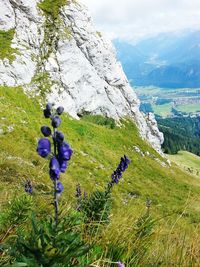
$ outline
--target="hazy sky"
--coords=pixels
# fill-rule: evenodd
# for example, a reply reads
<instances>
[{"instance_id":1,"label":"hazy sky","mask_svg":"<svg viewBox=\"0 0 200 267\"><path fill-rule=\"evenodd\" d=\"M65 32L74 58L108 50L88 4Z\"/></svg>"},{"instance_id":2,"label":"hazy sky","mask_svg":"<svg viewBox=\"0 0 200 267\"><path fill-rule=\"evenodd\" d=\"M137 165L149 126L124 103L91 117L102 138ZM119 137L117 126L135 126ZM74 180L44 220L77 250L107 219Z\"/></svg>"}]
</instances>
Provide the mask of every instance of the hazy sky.
<instances>
[{"instance_id":1,"label":"hazy sky","mask_svg":"<svg viewBox=\"0 0 200 267\"><path fill-rule=\"evenodd\" d=\"M79 0L82 2L88 7L97 28L109 35L110 38L118 38L131 40L135 40L162 32L174 31L188 29L200 29L200 0Z\"/></svg>"}]
</instances>

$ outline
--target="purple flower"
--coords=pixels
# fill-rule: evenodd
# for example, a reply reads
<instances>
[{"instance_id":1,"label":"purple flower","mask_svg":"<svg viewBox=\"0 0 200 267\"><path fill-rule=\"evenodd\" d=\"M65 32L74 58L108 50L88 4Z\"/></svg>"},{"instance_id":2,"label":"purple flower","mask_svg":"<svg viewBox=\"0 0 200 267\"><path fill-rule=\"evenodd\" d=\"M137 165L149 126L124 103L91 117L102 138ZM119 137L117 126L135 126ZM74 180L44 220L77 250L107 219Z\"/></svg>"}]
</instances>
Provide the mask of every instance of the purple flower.
<instances>
[{"instance_id":1,"label":"purple flower","mask_svg":"<svg viewBox=\"0 0 200 267\"><path fill-rule=\"evenodd\" d=\"M62 144L58 146L58 153L59 159L66 160L70 160L71 156L73 152L68 143L64 142Z\"/></svg>"},{"instance_id":2,"label":"purple flower","mask_svg":"<svg viewBox=\"0 0 200 267\"><path fill-rule=\"evenodd\" d=\"M119 181L122 177L123 172L126 170L130 162L130 161L126 155L123 156L125 157L122 157L119 164L117 168L112 174L111 176L112 180L111 184L109 185L113 185L114 183L118 184Z\"/></svg>"},{"instance_id":3,"label":"purple flower","mask_svg":"<svg viewBox=\"0 0 200 267\"><path fill-rule=\"evenodd\" d=\"M77 184L76 189L76 197L79 198L82 196L82 192L81 189L80 184Z\"/></svg>"},{"instance_id":4,"label":"purple flower","mask_svg":"<svg viewBox=\"0 0 200 267\"><path fill-rule=\"evenodd\" d=\"M50 170L50 176L52 180L58 179L56 180L58 180L60 176L60 166L58 161L56 157L53 157L50 162L49 166Z\"/></svg>"},{"instance_id":5,"label":"purple flower","mask_svg":"<svg viewBox=\"0 0 200 267\"><path fill-rule=\"evenodd\" d=\"M118 263L118 267L125 267L125 265L123 263L119 262Z\"/></svg>"},{"instance_id":6,"label":"purple flower","mask_svg":"<svg viewBox=\"0 0 200 267\"><path fill-rule=\"evenodd\" d=\"M47 137L51 135L51 129L47 126L42 126L41 129L41 131L45 137Z\"/></svg>"},{"instance_id":7,"label":"purple flower","mask_svg":"<svg viewBox=\"0 0 200 267\"><path fill-rule=\"evenodd\" d=\"M62 183L60 182L57 183L56 192L60 194L64 191L64 187Z\"/></svg>"},{"instance_id":8,"label":"purple flower","mask_svg":"<svg viewBox=\"0 0 200 267\"><path fill-rule=\"evenodd\" d=\"M46 118L50 118L51 116L51 111L48 109L44 109L43 111L45 119Z\"/></svg>"},{"instance_id":9,"label":"purple flower","mask_svg":"<svg viewBox=\"0 0 200 267\"><path fill-rule=\"evenodd\" d=\"M27 180L24 187L25 191L26 192L30 194L32 194L33 190L32 183L30 180Z\"/></svg>"},{"instance_id":10,"label":"purple flower","mask_svg":"<svg viewBox=\"0 0 200 267\"><path fill-rule=\"evenodd\" d=\"M44 158L48 156L51 151L51 144L49 140L50 139L44 138L43 138L38 141L37 152L40 156Z\"/></svg>"},{"instance_id":11,"label":"purple flower","mask_svg":"<svg viewBox=\"0 0 200 267\"><path fill-rule=\"evenodd\" d=\"M56 133L55 140L56 138L56 142L61 143L64 141L64 134L61 132L57 131Z\"/></svg>"},{"instance_id":12,"label":"purple flower","mask_svg":"<svg viewBox=\"0 0 200 267\"><path fill-rule=\"evenodd\" d=\"M60 115L63 113L64 109L62 106L59 106L56 111L57 111L57 114Z\"/></svg>"},{"instance_id":13,"label":"purple flower","mask_svg":"<svg viewBox=\"0 0 200 267\"><path fill-rule=\"evenodd\" d=\"M128 156L124 155L124 159L122 156L119 166L119 170L120 168L123 173L127 168L130 162L130 160L126 157Z\"/></svg>"},{"instance_id":14,"label":"purple flower","mask_svg":"<svg viewBox=\"0 0 200 267\"><path fill-rule=\"evenodd\" d=\"M52 103L47 103L46 107L47 108L45 109L50 111L52 109L53 105Z\"/></svg>"},{"instance_id":15,"label":"purple flower","mask_svg":"<svg viewBox=\"0 0 200 267\"><path fill-rule=\"evenodd\" d=\"M60 168L60 170L63 174L65 172L68 166L68 161L64 160L59 160Z\"/></svg>"},{"instance_id":16,"label":"purple flower","mask_svg":"<svg viewBox=\"0 0 200 267\"><path fill-rule=\"evenodd\" d=\"M59 116L55 116L52 120L52 125L54 128L58 128L60 126L61 122L61 120Z\"/></svg>"}]
</instances>

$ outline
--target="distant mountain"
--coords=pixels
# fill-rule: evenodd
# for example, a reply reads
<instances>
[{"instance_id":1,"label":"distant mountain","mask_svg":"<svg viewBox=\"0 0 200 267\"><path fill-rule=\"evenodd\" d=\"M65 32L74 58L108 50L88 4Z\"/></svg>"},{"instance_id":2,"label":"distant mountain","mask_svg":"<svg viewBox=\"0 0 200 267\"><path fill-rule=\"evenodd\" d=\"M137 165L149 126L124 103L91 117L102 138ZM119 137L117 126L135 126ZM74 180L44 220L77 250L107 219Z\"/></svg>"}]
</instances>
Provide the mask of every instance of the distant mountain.
<instances>
[{"instance_id":1,"label":"distant mountain","mask_svg":"<svg viewBox=\"0 0 200 267\"><path fill-rule=\"evenodd\" d=\"M144 40L134 45L118 40L114 40L113 42L116 48L118 57L122 64L126 74L131 83L136 86L147 86L152 85L167 88L177 88L181 87L184 88L191 87L196 88L200 87L200 31L192 32L186 31L188 32L174 33L167 33L161 34L155 37Z\"/></svg>"}]
</instances>

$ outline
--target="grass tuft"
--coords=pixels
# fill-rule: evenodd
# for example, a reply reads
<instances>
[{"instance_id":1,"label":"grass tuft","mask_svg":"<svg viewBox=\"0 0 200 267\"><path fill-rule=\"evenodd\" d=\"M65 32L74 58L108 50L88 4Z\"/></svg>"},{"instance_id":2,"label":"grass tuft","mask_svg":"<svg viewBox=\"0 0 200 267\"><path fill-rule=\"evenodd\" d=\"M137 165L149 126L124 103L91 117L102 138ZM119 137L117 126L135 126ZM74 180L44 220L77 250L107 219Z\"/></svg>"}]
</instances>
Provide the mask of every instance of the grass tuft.
<instances>
[{"instance_id":1,"label":"grass tuft","mask_svg":"<svg viewBox=\"0 0 200 267\"><path fill-rule=\"evenodd\" d=\"M10 63L14 61L15 57L15 52L16 54L17 50L11 47L11 45L15 32L15 30L13 29L11 29L7 31L1 30L0 31L0 59L8 58L6 59L8 59Z\"/></svg>"},{"instance_id":2,"label":"grass tuft","mask_svg":"<svg viewBox=\"0 0 200 267\"><path fill-rule=\"evenodd\" d=\"M60 8L65 5L69 3L69 0L43 0L42 2L38 4L39 8L46 14L44 15L50 16L54 20L58 18Z\"/></svg>"}]
</instances>

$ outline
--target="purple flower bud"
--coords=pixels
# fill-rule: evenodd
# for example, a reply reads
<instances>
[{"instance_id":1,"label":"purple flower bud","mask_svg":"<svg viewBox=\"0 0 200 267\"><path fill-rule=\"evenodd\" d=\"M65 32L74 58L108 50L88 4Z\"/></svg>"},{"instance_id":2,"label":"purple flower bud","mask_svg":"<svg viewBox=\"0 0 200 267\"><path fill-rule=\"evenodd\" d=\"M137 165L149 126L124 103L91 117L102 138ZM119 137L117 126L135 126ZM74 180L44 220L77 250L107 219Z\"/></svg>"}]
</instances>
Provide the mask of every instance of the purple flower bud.
<instances>
[{"instance_id":1,"label":"purple flower bud","mask_svg":"<svg viewBox=\"0 0 200 267\"><path fill-rule=\"evenodd\" d=\"M57 131L56 134L56 142L61 143L64 141L64 134L61 132Z\"/></svg>"},{"instance_id":2,"label":"purple flower bud","mask_svg":"<svg viewBox=\"0 0 200 267\"><path fill-rule=\"evenodd\" d=\"M56 192L60 194L64 191L64 187L62 183L60 182L57 183Z\"/></svg>"},{"instance_id":3,"label":"purple flower bud","mask_svg":"<svg viewBox=\"0 0 200 267\"><path fill-rule=\"evenodd\" d=\"M60 171L63 173L65 173L66 170L68 166L68 162L65 160L60 160L62 161L59 160L60 167Z\"/></svg>"},{"instance_id":4,"label":"purple flower bud","mask_svg":"<svg viewBox=\"0 0 200 267\"><path fill-rule=\"evenodd\" d=\"M50 136L51 134L51 129L47 126L42 126L41 129L42 134L46 137Z\"/></svg>"},{"instance_id":5,"label":"purple flower bud","mask_svg":"<svg viewBox=\"0 0 200 267\"><path fill-rule=\"evenodd\" d=\"M125 267L125 265L123 263L119 262L118 263L118 267Z\"/></svg>"},{"instance_id":6,"label":"purple flower bud","mask_svg":"<svg viewBox=\"0 0 200 267\"><path fill-rule=\"evenodd\" d=\"M62 144L58 146L58 155L60 159L65 160L70 160L71 156L73 152L68 143L64 142Z\"/></svg>"},{"instance_id":7,"label":"purple flower bud","mask_svg":"<svg viewBox=\"0 0 200 267\"><path fill-rule=\"evenodd\" d=\"M30 194L32 194L33 190L32 183L30 180L27 180L24 187L25 191L26 192Z\"/></svg>"},{"instance_id":8,"label":"purple flower bud","mask_svg":"<svg viewBox=\"0 0 200 267\"><path fill-rule=\"evenodd\" d=\"M126 155L124 155L124 159L127 165L127 167L130 163L131 162Z\"/></svg>"},{"instance_id":9,"label":"purple flower bud","mask_svg":"<svg viewBox=\"0 0 200 267\"><path fill-rule=\"evenodd\" d=\"M50 139L45 138L43 138L38 141L37 152L40 156L44 158L48 156L50 154L51 150L51 144L49 140Z\"/></svg>"},{"instance_id":10,"label":"purple flower bud","mask_svg":"<svg viewBox=\"0 0 200 267\"><path fill-rule=\"evenodd\" d=\"M47 109L44 109L43 111L45 119L46 118L50 118L51 116L51 111Z\"/></svg>"},{"instance_id":11,"label":"purple flower bud","mask_svg":"<svg viewBox=\"0 0 200 267\"><path fill-rule=\"evenodd\" d=\"M61 120L59 116L55 116L52 120L52 125L54 128L58 128L60 126L61 122Z\"/></svg>"},{"instance_id":12,"label":"purple flower bud","mask_svg":"<svg viewBox=\"0 0 200 267\"><path fill-rule=\"evenodd\" d=\"M80 184L77 184L76 189L76 197L79 198L82 196L82 193Z\"/></svg>"},{"instance_id":13,"label":"purple flower bud","mask_svg":"<svg viewBox=\"0 0 200 267\"><path fill-rule=\"evenodd\" d=\"M56 111L57 111L57 114L60 115L63 113L64 109L62 106L59 106Z\"/></svg>"},{"instance_id":14,"label":"purple flower bud","mask_svg":"<svg viewBox=\"0 0 200 267\"><path fill-rule=\"evenodd\" d=\"M60 166L58 161L56 157L53 157L51 160L49 166L50 170L49 174L50 172L50 176L52 180L59 179L60 175Z\"/></svg>"},{"instance_id":15,"label":"purple flower bud","mask_svg":"<svg viewBox=\"0 0 200 267\"><path fill-rule=\"evenodd\" d=\"M52 108L53 104L51 103L47 103L46 107L47 108L45 109L50 111Z\"/></svg>"}]
</instances>

